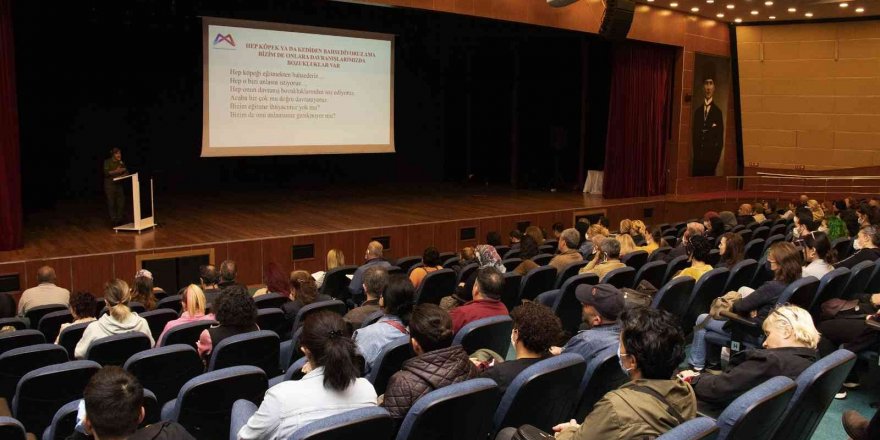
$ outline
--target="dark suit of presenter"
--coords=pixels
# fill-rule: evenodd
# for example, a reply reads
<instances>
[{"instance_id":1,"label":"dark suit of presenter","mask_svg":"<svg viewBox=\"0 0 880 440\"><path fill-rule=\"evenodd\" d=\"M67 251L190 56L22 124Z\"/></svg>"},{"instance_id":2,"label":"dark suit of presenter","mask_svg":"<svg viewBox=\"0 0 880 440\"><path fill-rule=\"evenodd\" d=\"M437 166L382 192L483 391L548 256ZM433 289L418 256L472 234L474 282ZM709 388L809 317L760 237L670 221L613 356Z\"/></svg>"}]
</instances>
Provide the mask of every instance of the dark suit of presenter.
<instances>
[{"instance_id":1,"label":"dark suit of presenter","mask_svg":"<svg viewBox=\"0 0 880 440\"><path fill-rule=\"evenodd\" d=\"M125 200L124 188L123 183L112 180L116 177L122 176L126 174L125 167L120 158L114 155L104 161L103 169L104 181L104 187L110 219L114 226L122 223Z\"/></svg>"},{"instance_id":2,"label":"dark suit of presenter","mask_svg":"<svg viewBox=\"0 0 880 440\"><path fill-rule=\"evenodd\" d=\"M692 171L692 176L714 176L716 168L722 154L724 133L723 126L723 119L721 111L712 99L707 106L705 102L694 110L692 129L693 160Z\"/></svg>"}]
</instances>

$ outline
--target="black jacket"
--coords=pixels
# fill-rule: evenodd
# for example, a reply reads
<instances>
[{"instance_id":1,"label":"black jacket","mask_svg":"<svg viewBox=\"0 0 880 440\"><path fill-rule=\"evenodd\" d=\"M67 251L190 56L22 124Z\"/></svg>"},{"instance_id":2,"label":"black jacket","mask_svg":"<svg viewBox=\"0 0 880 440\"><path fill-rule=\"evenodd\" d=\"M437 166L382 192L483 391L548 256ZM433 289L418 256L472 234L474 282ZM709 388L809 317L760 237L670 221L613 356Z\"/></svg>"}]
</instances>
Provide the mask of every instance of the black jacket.
<instances>
[{"instance_id":1,"label":"black jacket","mask_svg":"<svg viewBox=\"0 0 880 440\"><path fill-rule=\"evenodd\" d=\"M755 349L742 351L734 355L731 359L727 369L724 373L717 375L705 373L692 379L691 383L699 401L709 404L714 407L722 407L728 404L743 393L771 378L778 376L786 376L793 380L817 360L818 354L815 349L791 347L772 349Z\"/></svg>"},{"instance_id":2,"label":"black jacket","mask_svg":"<svg viewBox=\"0 0 880 440\"><path fill-rule=\"evenodd\" d=\"M723 148L724 137L723 116L721 111L714 101L710 105L708 115L704 118L704 102L697 102L694 109L692 127L692 149L693 153L692 164L692 176L714 176L716 167L720 159Z\"/></svg>"},{"instance_id":3,"label":"black jacket","mask_svg":"<svg viewBox=\"0 0 880 440\"><path fill-rule=\"evenodd\" d=\"M861 249L833 266L836 268L844 267L851 269L860 262L865 261L874 261L880 258L880 249L876 248L867 248L865 249Z\"/></svg>"}]
</instances>

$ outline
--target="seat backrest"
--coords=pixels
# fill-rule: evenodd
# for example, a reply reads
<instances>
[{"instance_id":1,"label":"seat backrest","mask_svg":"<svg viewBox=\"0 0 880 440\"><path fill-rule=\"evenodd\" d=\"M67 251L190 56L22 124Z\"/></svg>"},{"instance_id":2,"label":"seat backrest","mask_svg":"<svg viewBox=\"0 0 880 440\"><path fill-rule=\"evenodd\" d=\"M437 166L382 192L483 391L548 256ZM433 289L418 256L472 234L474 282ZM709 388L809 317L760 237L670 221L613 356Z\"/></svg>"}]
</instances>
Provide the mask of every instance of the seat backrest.
<instances>
[{"instance_id":1,"label":"seat backrest","mask_svg":"<svg viewBox=\"0 0 880 440\"><path fill-rule=\"evenodd\" d=\"M27 323L23 319L15 317L10 317L8 318L0 318L0 328L8 326L12 327L16 330L23 330L28 328ZM9 296L5 294L0 294L0 297L5 296Z\"/></svg>"},{"instance_id":2,"label":"seat backrest","mask_svg":"<svg viewBox=\"0 0 880 440\"><path fill-rule=\"evenodd\" d=\"M373 384L378 395L383 394L387 386L388 381L393 374L399 371L403 363L415 355L411 347L409 334L400 337L385 345L380 352L373 363L373 367L365 377Z\"/></svg>"},{"instance_id":3,"label":"seat backrest","mask_svg":"<svg viewBox=\"0 0 880 440\"><path fill-rule=\"evenodd\" d=\"M59 333L59 345L63 347L68 353L69 358L73 359L75 355L75 348L82 336L85 330L91 322L85 323L73 324L68 326Z\"/></svg>"},{"instance_id":4,"label":"seat backrest","mask_svg":"<svg viewBox=\"0 0 880 440\"><path fill-rule=\"evenodd\" d=\"M567 333L573 335L577 332L582 320L582 307L580 302L575 295L576 289L579 285L586 284L598 284L598 275L589 273L577 275L568 279L563 285L558 296L551 307L556 315L560 318L563 330Z\"/></svg>"},{"instance_id":5,"label":"seat backrest","mask_svg":"<svg viewBox=\"0 0 880 440\"><path fill-rule=\"evenodd\" d=\"M4 416L0 416L0 438L11 440L26 440L26 431L23 424L17 420L11 417Z\"/></svg>"},{"instance_id":6,"label":"seat backrest","mask_svg":"<svg viewBox=\"0 0 880 440\"><path fill-rule=\"evenodd\" d=\"M328 301L320 301L314 302L303 307L298 311L293 324L292 331L298 330L303 324L308 315L314 312L321 311L329 311L334 312L342 316L348 311L347 306L342 301L336 300L330 300Z\"/></svg>"},{"instance_id":7,"label":"seat backrest","mask_svg":"<svg viewBox=\"0 0 880 440\"><path fill-rule=\"evenodd\" d=\"M289 297L277 293L271 292L254 298L255 305L258 309L275 308L279 308L285 303L290 301Z\"/></svg>"},{"instance_id":8,"label":"seat backrest","mask_svg":"<svg viewBox=\"0 0 880 440\"><path fill-rule=\"evenodd\" d=\"M662 246L652 252L649 256L649 262L660 261L662 260L665 261L664 258L672 249L670 246ZM674 237L671 238L674 240Z\"/></svg>"},{"instance_id":9,"label":"seat backrest","mask_svg":"<svg viewBox=\"0 0 880 440\"><path fill-rule=\"evenodd\" d=\"M8 333L0 334L0 354L4 353L12 349L31 345L40 344L47 342L44 335L37 330L27 329L25 330L16 330Z\"/></svg>"},{"instance_id":10,"label":"seat backrest","mask_svg":"<svg viewBox=\"0 0 880 440\"><path fill-rule=\"evenodd\" d=\"M180 314L182 310L181 297L180 295L172 295L158 301L155 309L171 309Z\"/></svg>"},{"instance_id":11,"label":"seat backrest","mask_svg":"<svg viewBox=\"0 0 880 440\"><path fill-rule=\"evenodd\" d=\"M403 420L396 440L436 440L459 439L486 439L492 430L492 416L501 397L497 385L491 379L479 378L456 383L430 392L417 400Z\"/></svg>"},{"instance_id":12,"label":"seat backrest","mask_svg":"<svg viewBox=\"0 0 880 440\"><path fill-rule=\"evenodd\" d=\"M756 290L758 288L768 281L773 280L773 272L769 268L767 261L768 254L764 254L758 261L756 270L754 276L748 285Z\"/></svg>"},{"instance_id":13,"label":"seat backrest","mask_svg":"<svg viewBox=\"0 0 880 440\"><path fill-rule=\"evenodd\" d=\"M259 406L268 387L268 381L264 372L256 366L238 366L213 371L198 376L188 381L180 390L173 406L167 414L163 410L163 416L168 415L167 419L176 421L185 427L188 432L198 439L228 439L232 406L236 400L245 399Z\"/></svg>"},{"instance_id":14,"label":"seat backrest","mask_svg":"<svg viewBox=\"0 0 880 440\"><path fill-rule=\"evenodd\" d=\"M866 292L867 285L870 281L876 266L873 261L861 261L851 268L851 275L845 287L844 288L842 298L845 299L850 299L854 298L858 295Z\"/></svg>"},{"instance_id":15,"label":"seat backrest","mask_svg":"<svg viewBox=\"0 0 880 440\"><path fill-rule=\"evenodd\" d=\"M480 349L489 349L497 353L502 356L506 356L510 346L511 333L513 326L513 322L509 315L499 315L485 318L470 322L460 329L454 337L453 344L461 344L467 353L473 353Z\"/></svg>"},{"instance_id":16,"label":"seat backrest","mask_svg":"<svg viewBox=\"0 0 880 440\"><path fill-rule=\"evenodd\" d=\"M567 420L573 409L579 394L579 386L583 377L586 367L583 357L577 354L563 353L557 356L539 361L520 372L508 387L497 408L493 418L495 431L504 427L530 424L549 433L560 420Z\"/></svg>"},{"instance_id":17,"label":"seat backrest","mask_svg":"<svg viewBox=\"0 0 880 440\"><path fill-rule=\"evenodd\" d=\"M318 292L324 294L336 299L346 299L352 295L348 289L351 280L346 276L353 274L357 270L357 266L351 265L337 267L326 272L323 282Z\"/></svg>"},{"instance_id":18,"label":"seat backrest","mask_svg":"<svg viewBox=\"0 0 880 440\"><path fill-rule=\"evenodd\" d=\"M730 271L726 268L718 268L711 270L703 275L697 280L690 296L685 314L683 315L684 323L688 323L695 322L698 316L703 313L707 313L713 300L723 295L722 290L728 279Z\"/></svg>"},{"instance_id":19,"label":"seat backrest","mask_svg":"<svg viewBox=\"0 0 880 440\"><path fill-rule=\"evenodd\" d=\"M665 275L667 264L665 261L651 261L641 267L636 274L633 284L634 289L642 280L647 281L652 284L655 288L659 289L662 285L664 275Z\"/></svg>"},{"instance_id":20,"label":"seat backrest","mask_svg":"<svg viewBox=\"0 0 880 440\"><path fill-rule=\"evenodd\" d=\"M769 229L768 234L765 238L775 235L780 235L785 234L788 228L788 224L787 223L781 224L775 224Z\"/></svg>"},{"instance_id":21,"label":"seat backrest","mask_svg":"<svg viewBox=\"0 0 880 440\"><path fill-rule=\"evenodd\" d=\"M133 355L125 363L123 368L136 376L143 387L152 391L161 405L175 398L183 385L188 381L204 372L204 365L195 348L181 343L143 351Z\"/></svg>"},{"instance_id":22,"label":"seat backrest","mask_svg":"<svg viewBox=\"0 0 880 440\"><path fill-rule=\"evenodd\" d=\"M762 253L767 251L773 244L777 242L783 241L785 240L785 236L781 234L775 234L777 235L772 235L768 237L765 241L764 246L762 250Z\"/></svg>"},{"instance_id":23,"label":"seat backrest","mask_svg":"<svg viewBox=\"0 0 880 440\"><path fill-rule=\"evenodd\" d=\"M77 399L65 404L57 410L53 417L50 425L43 433L42 440L64 440L73 434L77 423L77 419L80 403L83 399ZM160 421L160 415L161 408L154 394L148 389L144 388L144 399L143 404L145 412L144 418L139 427L143 427Z\"/></svg>"},{"instance_id":24,"label":"seat backrest","mask_svg":"<svg viewBox=\"0 0 880 440\"><path fill-rule=\"evenodd\" d=\"M709 417L699 417L687 421L659 436L656 440L713 440L717 438L719 430L715 420Z\"/></svg>"},{"instance_id":25,"label":"seat backrest","mask_svg":"<svg viewBox=\"0 0 880 440\"><path fill-rule=\"evenodd\" d=\"M737 232L737 233L741 238L743 242L744 243L748 243L753 237L753 231L749 229L744 229Z\"/></svg>"},{"instance_id":26,"label":"seat backrest","mask_svg":"<svg viewBox=\"0 0 880 440\"><path fill-rule=\"evenodd\" d=\"M793 440L810 439L824 415L856 361L856 355L850 351L840 349L820 359L801 373L795 381L797 388L788 406L786 414L773 440Z\"/></svg>"},{"instance_id":27,"label":"seat backrest","mask_svg":"<svg viewBox=\"0 0 880 440\"><path fill-rule=\"evenodd\" d=\"M521 251L518 247L517 249L513 249L509 250L503 254L498 254L501 255L503 259L511 258L519 258L521 254ZM539 247L539 251L540 253L540 249Z\"/></svg>"},{"instance_id":28,"label":"seat backrest","mask_svg":"<svg viewBox=\"0 0 880 440\"><path fill-rule=\"evenodd\" d=\"M751 259L756 261L761 258L763 252L765 240L761 238L754 238L747 243L744 249L744 253L746 258Z\"/></svg>"},{"instance_id":29,"label":"seat backrest","mask_svg":"<svg viewBox=\"0 0 880 440\"><path fill-rule=\"evenodd\" d=\"M522 277L519 273L509 271L503 274L504 280L504 286L501 298L501 300L509 311L520 304L519 293Z\"/></svg>"},{"instance_id":30,"label":"seat backrest","mask_svg":"<svg viewBox=\"0 0 880 440\"><path fill-rule=\"evenodd\" d=\"M718 418L717 423L720 429L718 439L722 440L731 439L770 440L778 428L796 388L795 383L789 378L782 376L778 376L764 382L741 395L728 405Z\"/></svg>"},{"instance_id":31,"label":"seat backrest","mask_svg":"<svg viewBox=\"0 0 880 440\"><path fill-rule=\"evenodd\" d=\"M288 440L329 440L352 439L368 440L375 439L387 440L393 434L393 424L390 414L383 408L374 406L348 411L311 422L294 431Z\"/></svg>"},{"instance_id":32,"label":"seat backrest","mask_svg":"<svg viewBox=\"0 0 880 440\"><path fill-rule=\"evenodd\" d=\"M380 319L385 315L385 311L380 309L372 313L365 318L362 323L360 328L366 327L376 322Z\"/></svg>"},{"instance_id":33,"label":"seat backrest","mask_svg":"<svg viewBox=\"0 0 880 440\"><path fill-rule=\"evenodd\" d=\"M150 331L154 341L158 339L165 327L167 323L178 318L179 314L171 309L167 309L157 308L157 309L139 314L139 316L145 319L149 325Z\"/></svg>"},{"instance_id":34,"label":"seat backrest","mask_svg":"<svg viewBox=\"0 0 880 440\"><path fill-rule=\"evenodd\" d=\"M591 412L595 404L608 392L617 388L629 379L622 371L618 362L617 346L600 351L587 365L584 375L579 386L580 396L571 418L582 420Z\"/></svg>"},{"instance_id":35,"label":"seat backrest","mask_svg":"<svg viewBox=\"0 0 880 440\"><path fill-rule=\"evenodd\" d=\"M769 237L770 233L770 228L766 226L760 226L752 230L752 235L751 235L753 239L765 239ZM784 227L781 229L784 230Z\"/></svg>"},{"instance_id":36,"label":"seat backrest","mask_svg":"<svg viewBox=\"0 0 880 440\"><path fill-rule=\"evenodd\" d=\"M838 261L842 260L850 256L853 249L852 245L853 241L847 237L842 237L832 240L831 247L837 254Z\"/></svg>"},{"instance_id":37,"label":"seat backrest","mask_svg":"<svg viewBox=\"0 0 880 440\"><path fill-rule=\"evenodd\" d=\"M387 268L387 272L389 275L396 274L404 274L407 273L403 271L403 269L397 266L390 266ZM444 267L449 267L453 265L457 260L457 258L454 258L444 263Z\"/></svg>"},{"instance_id":38,"label":"seat backrest","mask_svg":"<svg viewBox=\"0 0 880 440\"><path fill-rule=\"evenodd\" d=\"M532 300L539 294L552 289L557 276L556 269L552 266L547 265L532 269L523 277L519 295L520 300Z\"/></svg>"},{"instance_id":39,"label":"seat backrest","mask_svg":"<svg viewBox=\"0 0 880 440\"><path fill-rule=\"evenodd\" d=\"M44 314L35 328L45 335L47 341L54 342L58 335L60 328L63 323L68 323L73 322L73 318L72 313L66 309Z\"/></svg>"},{"instance_id":40,"label":"seat backrest","mask_svg":"<svg viewBox=\"0 0 880 440\"><path fill-rule=\"evenodd\" d=\"M49 313L59 311L68 310L68 306L60 304L51 304L47 305L39 306L28 309L25 316L30 323L30 328L36 329L42 317Z\"/></svg>"},{"instance_id":41,"label":"seat backrest","mask_svg":"<svg viewBox=\"0 0 880 440\"><path fill-rule=\"evenodd\" d=\"M665 310L678 317L683 317L689 302L690 297L696 282L692 277L680 277L672 280L667 283L655 294L652 304L652 308ZM693 323L682 323L689 326Z\"/></svg>"},{"instance_id":42,"label":"seat backrest","mask_svg":"<svg viewBox=\"0 0 880 440\"><path fill-rule=\"evenodd\" d=\"M611 284L619 289L626 287L628 288L632 286L635 276L636 270L633 268L628 266L615 269L612 270L605 275L601 281L601 283Z\"/></svg>"},{"instance_id":43,"label":"seat backrest","mask_svg":"<svg viewBox=\"0 0 880 440\"><path fill-rule=\"evenodd\" d=\"M706 263L712 266L713 266L717 265L720 260L720 250L716 248L717 249L711 249L706 260Z\"/></svg>"},{"instance_id":44,"label":"seat backrest","mask_svg":"<svg viewBox=\"0 0 880 440\"><path fill-rule=\"evenodd\" d=\"M471 263L461 268L458 273L457 278L457 282L459 283L467 281L470 277L479 267L478 263Z\"/></svg>"},{"instance_id":45,"label":"seat backrest","mask_svg":"<svg viewBox=\"0 0 880 440\"><path fill-rule=\"evenodd\" d=\"M424 303L439 304L443 297L451 295L455 290L457 283L457 278L455 272L450 269L440 269L426 275L416 290L416 300L419 304Z\"/></svg>"},{"instance_id":46,"label":"seat backrest","mask_svg":"<svg viewBox=\"0 0 880 440\"><path fill-rule=\"evenodd\" d=\"M830 299L841 297L844 289L850 277L850 269L843 267L835 269L824 275L820 281L814 301L808 309L813 317L815 322L819 322L821 304Z\"/></svg>"},{"instance_id":47,"label":"seat backrest","mask_svg":"<svg viewBox=\"0 0 880 440\"><path fill-rule=\"evenodd\" d=\"M280 336L286 331L288 330L288 322L285 317L283 311L279 308L264 308L258 309L257 324L260 329L272 331Z\"/></svg>"},{"instance_id":48,"label":"seat backrest","mask_svg":"<svg viewBox=\"0 0 880 440\"><path fill-rule=\"evenodd\" d=\"M104 366L112 365L117 366L121 366L133 355L137 353L151 348L150 340L144 333L134 331L132 332L118 334L97 339L90 344L86 353L86 358L96 362Z\"/></svg>"},{"instance_id":49,"label":"seat backrest","mask_svg":"<svg viewBox=\"0 0 880 440\"><path fill-rule=\"evenodd\" d=\"M666 274L664 276L664 284L669 282L675 275L675 274L689 266L688 258L687 255L682 255L674 258L668 263Z\"/></svg>"},{"instance_id":50,"label":"seat backrest","mask_svg":"<svg viewBox=\"0 0 880 440\"><path fill-rule=\"evenodd\" d=\"M494 246L498 255L504 258L505 255L510 251L511 247L507 245L497 245L499 246Z\"/></svg>"},{"instance_id":51,"label":"seat backrest","mask_svg":"<svg viewBox=\"0 0 880 440\"><path fill-rule=\"evenodd\" d=\"M422 259L421 256L406 256L399 259L393 264L398 267L405 273L409 273L410 269L414 267L415 265L420 264Z\"/></svg>"},{"instance_id":52,"label":"seat backrest","mask_svg":"<svg viewBox=\"0 0 880 440\"><path fill-rule=\"evenodd\" d=\"M541 253L531 258L531 260L540 266L547 265L552 260L553 256L552 254L546 253Z\"/></svg>"},{"instance_id":53,"label":"seat backrest","mask_svg":"<svg viewBox=\"0 0 880 440\"><path fill-rule=\"evenodd\" d=\"M13 414L26 428L28 432L37 433L42 433L50 423L56 411L65 404L73 400L82 398L83 390L93 374L102 367L93 361L70 361L61 364L51 365L33 370L25 375L18 383L12 405Z\"/></svg>"},{"instance_id":54,"label":"seat backrest","mask_svg":"<svg viewBox=\"0 0 880 440\"><path fill-rule=\"evenodd\" d=\"M68 362L68 355L65 349L55 344L37 344L10 350L0 355L0 396L10 401L14 396L15 390L19 380L30 371L46 366Z\"/></svg>"},{"instance_id":55,"label":"seat backrest","mask_svg":"<svg viewBox=\"0 0 880 440\"><path fill-rule=\"evenodd\" d=\"M813 276L808 276L796 280L787 286L778 298L777 303L782 304L790 303L808 310L815 298L820 281Z\"/></svg>"},{"instance_id":56,"label":"seat backrest","mask_svg":"<svg viewBox=\"0 0 880 440\"><path fill-rule=\"evenodd\" d=\"M578 274L579 270L585 266L590 262L585 260L567 264L556 276L556 279L552 287L545 290L556 289L561 288L563 283L570 278Z\"/></svg>"},{"instance_id":57,"label":"seat backrest","mask_svg":"<svg viewBox=\"0 0 880 440\"><path fill-rule=\"evenodd\" d=\"M267 330L259 330L240 334L223 339L219 344L213 348L207 370L212 371L219 369L242 365L251 365L261 368L267 375L273 377L281 373L279 369L279 359L280 339L275 332Z\"/></svg>"},{"instance_id":58,"label":"seat backrest","mask_svg":"<svg viewBox=\"0 0 880 440\"><path fill-rule=\"evenodd\" d=\"M757 269L757 261L750 258L747 258L735 264L730 270L727 282L722 290L725 293L739 289L739 288L747 285L754 277L755 272Z\"/></svg>"},{"instance_id":59,"label":"seat backrest","mask_svg":"<svg viewBox=\"0 0 880 440\"><path fill-rule=\"evenodd\" d=\"M875 267L868 284L865 289L866 292L880 292L880 264L875 263Z\"/></svg>"},{"instance_id":60,"label":"seat backrest","mask_svg":"<svg viewBox=\"0 0 880 440\"><path fill-rule=\"evenodd\" d=\"M510 259L506 259L502 261L502 265L504 265L506 270L506 274L512 271L521 264L522 260L521 258L512 258Z\"/></svg>"},{"instance_id":61,"label":"seat backrest","mask_svg":"<svg viewBox=\"0 0 880 440\"><path fill-rule=\"evenodd\" d=\"M552 255L555 254L556 250L556 246L551 244L545 244L539 246L539 252Z\"/></svg>"},{"instance_id":62,"label":"seat backrest","mask_svg":"<svg viewBox=\"0 0 880 440\"><path fill-rule=\"evenodd\" d=\"M641 250L636 250L638 251L633 251L621 257L620 259L622 263L638 271L643 265L647 263L648 259L648 252Z\"/></svg>"}]
</instances>

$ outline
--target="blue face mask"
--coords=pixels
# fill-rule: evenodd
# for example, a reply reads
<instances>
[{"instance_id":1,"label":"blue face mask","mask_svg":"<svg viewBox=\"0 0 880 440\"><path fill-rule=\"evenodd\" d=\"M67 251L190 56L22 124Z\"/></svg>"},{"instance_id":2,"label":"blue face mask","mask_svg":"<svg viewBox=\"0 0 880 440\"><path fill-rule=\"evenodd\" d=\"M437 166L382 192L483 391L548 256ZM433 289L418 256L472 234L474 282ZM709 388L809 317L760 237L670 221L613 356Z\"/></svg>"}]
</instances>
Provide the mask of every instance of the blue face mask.
<instances>
[{"instance_id":1,"label":"blue face mask","mask_svg":"<svg viewBox=\"0 0 880 440\"><path fill-rule=\"evenodd\" d=\"M617 353L619 365L622 371L628 376L630 375L631 368L627 369L624 365L622 360L622 356L620 350L620 345L618 345L617 349Z\"/></svg>"}]
</instances>

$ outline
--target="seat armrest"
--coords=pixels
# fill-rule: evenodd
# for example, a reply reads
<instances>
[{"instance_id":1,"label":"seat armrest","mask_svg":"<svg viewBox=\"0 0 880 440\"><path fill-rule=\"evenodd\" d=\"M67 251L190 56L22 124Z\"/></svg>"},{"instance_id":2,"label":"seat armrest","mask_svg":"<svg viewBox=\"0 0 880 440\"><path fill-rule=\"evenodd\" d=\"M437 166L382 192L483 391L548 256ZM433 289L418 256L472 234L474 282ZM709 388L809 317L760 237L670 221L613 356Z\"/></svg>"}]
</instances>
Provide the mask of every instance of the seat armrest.
<instances>
[{"instance_id":1,"label":"seat armrest","mask_svg":"<svg viewBox=\"0 0 880 440\"><path fill-rule=\"evenodd\" d=\"M733 323L744 326L751 329L755 329L759 328L758 324L750 320L744 319L739 315L735 313L725 310L720 312L720 315L726 318Z\"/></svg>"}]
</instances>

